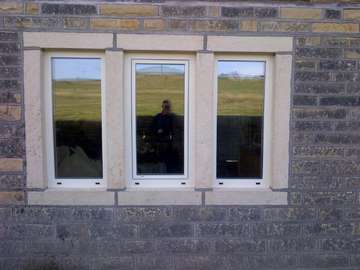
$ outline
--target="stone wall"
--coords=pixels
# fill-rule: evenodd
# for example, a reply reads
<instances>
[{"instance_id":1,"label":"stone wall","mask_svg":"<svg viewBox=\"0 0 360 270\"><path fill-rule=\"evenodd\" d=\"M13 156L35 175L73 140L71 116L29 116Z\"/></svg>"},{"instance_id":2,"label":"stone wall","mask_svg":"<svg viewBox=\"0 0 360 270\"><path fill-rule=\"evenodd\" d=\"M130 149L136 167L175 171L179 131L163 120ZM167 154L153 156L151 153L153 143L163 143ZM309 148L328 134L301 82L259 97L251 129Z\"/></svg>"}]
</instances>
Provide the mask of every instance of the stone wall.
<instances>
[{"instance_id":1,"label":"stone wall","mask_svg":"<svg viewBox=\"0 0 360 270\"><path fill-rule=\"evenodd\" d=\"M67 1L7 1L0 4L0 269L24 269L28 270L53 269L135 269L198 270L225 269L325 269L354 270L360 268L360 74L360 37L359 33L360 5L346 1L304 1L224 2L208 1L159 1L113 2L83 1L75 4ZM149 33L243 35L278 35L295 37L292 99L290 173L287 206L222 206L96 207L27 207L24 132L22 35L24 31L50 31L74 32Z\"/></svg>"}]
</instances>

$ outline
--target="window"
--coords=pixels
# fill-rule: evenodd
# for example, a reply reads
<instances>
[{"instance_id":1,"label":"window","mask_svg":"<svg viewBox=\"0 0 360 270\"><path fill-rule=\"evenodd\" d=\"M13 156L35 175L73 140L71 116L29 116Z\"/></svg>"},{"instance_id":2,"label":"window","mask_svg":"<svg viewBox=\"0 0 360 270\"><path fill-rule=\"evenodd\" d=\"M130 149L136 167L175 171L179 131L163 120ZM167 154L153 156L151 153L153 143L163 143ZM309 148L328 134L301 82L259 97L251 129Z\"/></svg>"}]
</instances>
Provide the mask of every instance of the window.
<instances>
[{"instance_id":1,"label":"window","mask_svg":"<svg viewBox=\"0 0 360 270\"><path fill-rule=\"evenodd\" d=\"M152 60L132 59L131 74L132 90L132 124L132 174L135 185L142 185L139 180L154 179L161 181L175 179L186 179L188 176L188 127L188 103L187 99L188 85L188 62L180 60ZM181 185L185 185L184 181Z\"/></svg>"},{"instance_id":2,"label":"window","mask_svg":"<svg viewBox=\"0 0 360 270\"><path fill-rule=\"evenodd\" d=\"M50 178L49 186L66 187L72 187L103 186L103 165L104 161L103 152L103 122L102 107L103 80L102 82L103 62L102 57L98 55L70 54L61 54L49 53L47 59L47 69L49 73L48 80L48 87L46 88L47 110L48 165Z\"/></svg>"},{"instance_id":3,"label":"window","mask_svg":"<svg viewBox=\"0 0 360 270\"><path fill-rule=\"evenodd\" d=\"M269 77L270 70L269 65L270 59L258 57L225 57L217 59L216 63L217 77L217 116L216 120L217 124L216 131L216 172L217 184L221 186L238 186L245 187L264 186L268 173L266 165L269 153L267 140L270 135L269 129L271 117L269 108L271 92L269 85Z\"/></svg>"}]
</instances>

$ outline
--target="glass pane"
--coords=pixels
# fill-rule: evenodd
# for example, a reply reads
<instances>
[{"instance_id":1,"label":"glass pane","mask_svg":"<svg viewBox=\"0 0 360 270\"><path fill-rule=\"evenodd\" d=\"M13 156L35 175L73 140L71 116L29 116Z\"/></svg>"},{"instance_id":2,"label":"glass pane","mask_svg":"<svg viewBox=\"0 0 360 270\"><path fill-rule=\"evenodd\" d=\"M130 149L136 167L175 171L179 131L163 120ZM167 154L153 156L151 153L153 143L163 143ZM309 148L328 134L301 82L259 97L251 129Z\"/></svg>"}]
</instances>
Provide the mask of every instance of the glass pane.
<instances>
[{"instance_id":1,"label":"glass pane","mask_svg":"<svg viewBox=\"0 0 360 270\"><path fill-rule=\"evenodd\" d=\"M265 63L252 61L218 61L218 97L217 120L217 178L262 178L263 126L264 91L265 75Z\"/></svg>"},{"instance_id":2,"label":"glass pane","mask_svg":"<svg viewBox=\"0 0 360 270\"><path fill-rule=\"evenodd\" d=\"M136 64L136 156L137 162L136 166L138 175L184 175L184 98L185 76L185 65L181 64Z\"/></svg>"},{"instance_id":3,"label":"glass pane","mask_svg":"<svg viewBox=\"0 0 360 270\"><path fill-rule=\"evenodd\" d=\"M101 64L100 59L60 58L52 58L52 70L54 130L55 154L55 178L102 178L102 139L101 116Z\"/></svg>"}]
</instances>

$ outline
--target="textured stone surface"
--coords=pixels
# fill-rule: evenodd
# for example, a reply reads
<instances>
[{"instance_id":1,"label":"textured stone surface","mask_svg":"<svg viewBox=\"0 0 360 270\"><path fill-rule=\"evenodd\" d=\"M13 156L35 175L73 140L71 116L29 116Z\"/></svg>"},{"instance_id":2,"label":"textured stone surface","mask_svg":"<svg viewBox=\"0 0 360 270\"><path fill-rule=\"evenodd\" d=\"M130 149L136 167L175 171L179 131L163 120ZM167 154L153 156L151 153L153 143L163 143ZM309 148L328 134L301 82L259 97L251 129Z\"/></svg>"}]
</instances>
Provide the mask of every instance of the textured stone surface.
<instances>
[{"instance_id":1,"label":"textured stone surface","mask_svg":"<svg viewBox=\"0 0 360 270\"><path fill-rule=\"evenodd\" d=\"M165 1L84 1L80 3L61 1L3 1L0 5L0 264L0 270L120 269L149 270L207 270L300 269L323 270L327 269L354 270L360 268L360 134L360 74L359 70L360 48L359 28L360 10L349 1L332 1L328 0L304 1L299 5L285 1L273 1L237 3L233 1L200 1L196 3ZM226 35L247 36L294 36L293 65L290 129L290 167L289 188L283 190L288 196L288 205L281 205L153 206L109 206L105 207L75 206L27 206L24 145L23 86L22 31L71 32L105 32L194 34L219 35L224 39Z\"/></svg>"}]
</instances>

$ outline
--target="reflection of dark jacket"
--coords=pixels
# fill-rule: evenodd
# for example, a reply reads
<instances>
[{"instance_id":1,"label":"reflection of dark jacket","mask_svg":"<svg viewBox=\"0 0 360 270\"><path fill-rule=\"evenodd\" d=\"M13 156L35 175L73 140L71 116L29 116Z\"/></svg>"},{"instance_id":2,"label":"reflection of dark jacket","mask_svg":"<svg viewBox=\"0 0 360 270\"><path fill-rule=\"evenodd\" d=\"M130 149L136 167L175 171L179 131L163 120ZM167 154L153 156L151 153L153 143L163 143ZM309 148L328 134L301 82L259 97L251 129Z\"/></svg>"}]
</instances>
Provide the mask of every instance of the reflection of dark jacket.
<instances>
[{"instance_id":1,"label":"reflection of dark jacket","mask_svg":"<svg viewBox=\"0 0 360 270\"><path fill-rule=\"evenodd\" d=\"M173 113L164 114L162 113L158 113L154 118L152 122L151 128L155 143L156 142L171 142L173 139L174 132L175 126L175 121L176 115Z\"/></svg>"}]
</instances>

